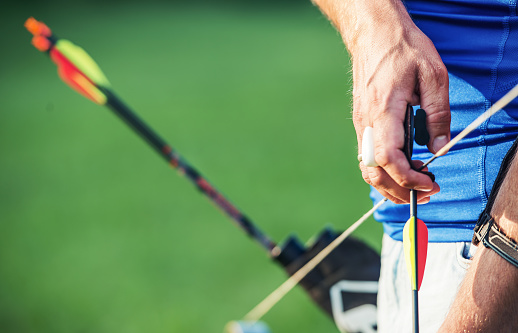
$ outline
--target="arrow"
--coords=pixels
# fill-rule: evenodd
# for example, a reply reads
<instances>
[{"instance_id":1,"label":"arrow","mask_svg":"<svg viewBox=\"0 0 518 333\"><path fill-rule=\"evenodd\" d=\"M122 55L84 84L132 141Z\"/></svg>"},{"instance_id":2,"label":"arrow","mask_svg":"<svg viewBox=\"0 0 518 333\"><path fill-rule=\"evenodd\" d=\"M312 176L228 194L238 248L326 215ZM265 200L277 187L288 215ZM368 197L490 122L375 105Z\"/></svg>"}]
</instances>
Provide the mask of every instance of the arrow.
<instances>
[{"instance_id":1,"label":"arrow","mask_svg":"<svg viewBox=\"0 0 518 333\"><path fill-rule=\"evenodd\" d=\"M95 62L83 49L67 40L57 38L45 24L30 17L25 23L27 30L33 34L32 44L40 51L48 53L53 62L57 65L59 75L63 81L75 90L87 98L100 105L106 105L123 120L137 133L162 157L174 168L178 169L182 175L186 177L219 208L225 213L248 235L256 241L274 258L278 250L274 242L256 227L252 221L233 205L204 178L199 172L184 159L115 95L106 77Z\"/></svg>"},{"instance_id":2,"label":"arrow","mask_svg":"<svg viewBox=\"0 0 518 333\"><path fill-rule=\"evenodd\" d=\"M415 213L414 213L406 223L403 230L403 238L405 258L408 273L411 282L413 310L413 332L418 333L419 329L418 293L423 279L427 255L428 239L428 231L426 226L422 220L416 218ZM416 191L413 191L414 200L416 200Z\"/></svg>"},{"instance_id":3,"label":"arrow","mask_svg":"<svg viewBox=\"0 0 518 333\"><path fill-rule=\"evenodd\" d=\"M418 292L420 288L424 274L426 262L428 242L428 231L424 222L417 218L417 190L410 189L410 218L406 223L403 230L403 239L405 259L408 273L411 282L413 310L413 333L419 333ZM411 166L413 166L411 158L413 153L414 133L414 129L421 131L414 136L419 137L418 144L424 145L428 142L429 136L426 130L425 122L426 116L425 112L421 109L417 110L417 115L414 119L414 112L412 106L408 105L405 120L405 137L404 152ZM419 121L417 127L414 120ZM428 175L433 178L433 175L429 174Z\"/></svg>"}]
</instances>

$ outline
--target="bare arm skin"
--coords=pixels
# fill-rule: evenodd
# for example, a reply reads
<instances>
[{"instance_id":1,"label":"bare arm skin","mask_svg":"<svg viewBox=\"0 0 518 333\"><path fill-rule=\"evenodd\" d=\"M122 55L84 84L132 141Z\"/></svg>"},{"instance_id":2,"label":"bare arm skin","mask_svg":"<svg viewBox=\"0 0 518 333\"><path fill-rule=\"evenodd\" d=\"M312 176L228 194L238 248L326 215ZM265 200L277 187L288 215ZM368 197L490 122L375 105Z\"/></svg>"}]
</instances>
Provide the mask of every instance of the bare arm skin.
<instances>
[{"instance_id":1,"label":"bare arm skin","mask_svg":"<svg viewBox=\"0 0 518 333\"><path fill-rule=\"evenodd\" d=\"M518 269L509 263L493 251L486 248L480 243L473 261L464 281L446 319L439 332L447 333L456 332L480 332L489 333L518 332ZM514 240L518 241L518 161L516 155L513 161L496 199L491 214L503 232Z\"/></svg>"},{"instance_id":2,"label":"bare arm skin","mask_svg":"<svg viewBox=\"0 0 518 333\"><path fill-rule=\"evenodd\" d=\"M360 163L363 179L373 186L384 196L396 203L409 203L409 188L419 189L418 202L424 203L429 201L429 197L439 191L439 186L428 177L412 170L402 151L404 144L404 132L403 123L407 104L420 105L427 113L427 125L431 138L427 148L434 153L446 144L450 138L450 116L447 71L433 44L414 24L400 0L312 0L330 20L341 34L351 56L353 71L353 120L356 131L359 150L361 145L364 128L371 125L374 129L375 157L380 167L368 167Z\"/></svg>"}]
</instances>

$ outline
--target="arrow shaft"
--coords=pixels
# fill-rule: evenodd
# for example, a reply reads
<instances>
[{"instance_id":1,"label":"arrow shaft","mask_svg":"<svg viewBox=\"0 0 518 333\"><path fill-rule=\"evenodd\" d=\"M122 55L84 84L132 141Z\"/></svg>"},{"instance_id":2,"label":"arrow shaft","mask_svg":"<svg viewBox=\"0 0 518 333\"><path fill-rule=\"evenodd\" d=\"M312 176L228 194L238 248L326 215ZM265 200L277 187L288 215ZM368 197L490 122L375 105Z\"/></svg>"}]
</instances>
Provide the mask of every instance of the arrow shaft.
<instances>
[{"instance_id":1,"label":"arrow shaft","mask_svg":"<svg viewBox=\"0 0 518 333\"><path fill-rule=\"evenodd\" d=\"M418 234L417 211L417 190L412 189L410 192L410 216L414 217L415 225L413 232L415 245L413 251L414 249L415 266L416 268L414 272L415 276L414 275L415 281L419 281L419 264L418 259L419 261L418 248L419 250L418 241ZM412 296L413 308L413 333L419 333L419 322L418 299L418 290L417 286L413 292Z\"/></svg>"},{"instance_id":2,"label":"arrow shaft","mask_svg":"<svg viewBox=\"0 0 518 333\"><path fill-rule=\"evenodd\" d=\"M413 313L414 311L413 320L413 332L415 333L419 333L419 319L418 300L418 290L413 290L412 298L413 306Z\"/></svg>"},{"instance_id":3,"label":"arrow shaft","mask_svg":"<svg viewBox=\"0 0 518 333\"><path fill-rule=\"evenodd\" d=\"M131 128L138 134L163 158L174 168L178 170L188 179L218 207L232 219L238 227L242 229L245 233L259 243L269 254L273 256L276 243L255 226L256 225L218 191L191 165L184 159L164 140L121 100L110 90L105 88L101 88L107 97L106 105L126 123Z\"/></svg>"}]
</instances>

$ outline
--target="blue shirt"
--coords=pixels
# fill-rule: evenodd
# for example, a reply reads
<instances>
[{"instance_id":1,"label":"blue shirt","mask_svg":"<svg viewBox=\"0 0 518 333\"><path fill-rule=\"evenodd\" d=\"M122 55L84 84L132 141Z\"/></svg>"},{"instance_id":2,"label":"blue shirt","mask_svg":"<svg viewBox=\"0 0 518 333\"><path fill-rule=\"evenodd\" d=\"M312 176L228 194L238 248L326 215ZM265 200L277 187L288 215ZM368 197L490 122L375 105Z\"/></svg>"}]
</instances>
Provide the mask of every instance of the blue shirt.
<instances>
[{"instance_id":1,"label":"blue shirt","mask_svg":"<svg viewBox=\"0 0 518 333\"><path fill-rule=\"evenodd\" d=\"M404 2L414 22L433 42L449 72L450 84L450 103L452 115L451 132L452 138L456 135L514 86L518 83L518 19L515 0L468 1L454 0L408 1ZM429 229L429 241L434 242L447 242L470 241L477 218L485 206L502 160L518 133L518 101L514 100L505 110L499 112L451 149L449 153L435 160L429 167L441 188L439 193L431 197L430 203L418 206L418 217L426 223ZM402 228L409 216L409 206L389 203L383 205L373 216L383 223L385 232L396 240L402 240ZM432 154L424 147L414 145L414 159L427 160ZM376 203L383 197L373 188L370 196Z\"/></svg>"}]
</instances>

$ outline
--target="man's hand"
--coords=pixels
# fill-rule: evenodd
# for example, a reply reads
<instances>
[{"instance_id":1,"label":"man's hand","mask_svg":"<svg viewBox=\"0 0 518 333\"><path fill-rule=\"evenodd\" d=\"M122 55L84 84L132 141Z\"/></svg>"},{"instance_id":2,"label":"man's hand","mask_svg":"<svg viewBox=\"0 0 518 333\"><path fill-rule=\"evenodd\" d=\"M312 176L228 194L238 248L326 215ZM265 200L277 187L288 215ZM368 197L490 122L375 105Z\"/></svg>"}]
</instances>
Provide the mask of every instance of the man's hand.
<instances>
[{"instance_id":1,"label":"man's hand","mask_svg":"<svg viewBox=\"0 0 518 333\"><path fill-rule=\"evenodd\" d=\"M414 25L402 3L398 0L371 1L359 0L314 0L333 22L342 35L352 58L353 76L353 120L357 135L359 149L361 149L362 137L365 127L370 126L374 129L375 158L380 167L368 167L360 163L363 178L383 195L395 203L409 203L409 189L419 189L418 203L429 202L429 197L439 191L439 186L426 175L412 170L402 150L404 145L404 121L407 104L419 105L427 112L427 128L430 134L429 150L434 154L450 140L450 114L448 92L448 77L446 69L432 42ZM417 166L422 165L420 161L415 161Z\"/></svg>"}]
</instances>

